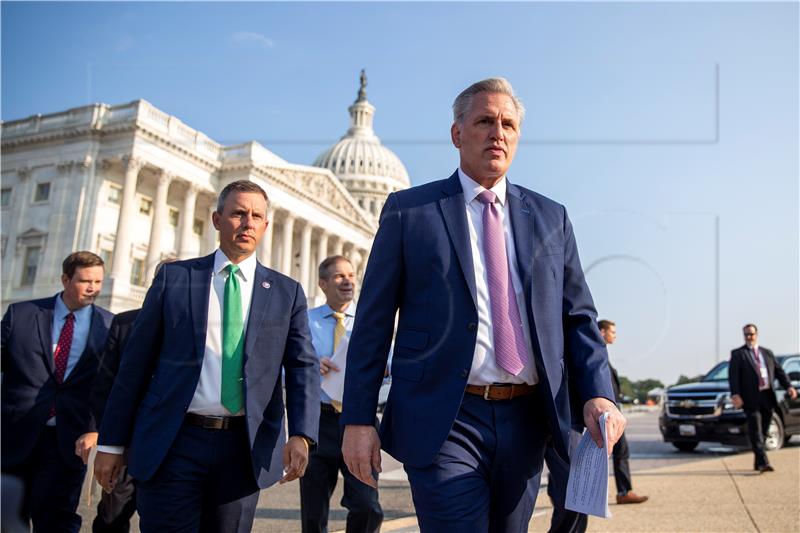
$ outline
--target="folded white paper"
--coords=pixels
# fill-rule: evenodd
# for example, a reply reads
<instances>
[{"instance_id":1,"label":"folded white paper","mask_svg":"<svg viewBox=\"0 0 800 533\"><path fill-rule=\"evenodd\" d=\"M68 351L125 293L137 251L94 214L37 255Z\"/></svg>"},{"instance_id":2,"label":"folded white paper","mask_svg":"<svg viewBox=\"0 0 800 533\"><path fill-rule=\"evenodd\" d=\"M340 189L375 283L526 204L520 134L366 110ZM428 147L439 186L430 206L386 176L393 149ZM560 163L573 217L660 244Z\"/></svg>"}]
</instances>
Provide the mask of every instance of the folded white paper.
<instances>
[{"instance_id":1,"label":"folded white paper","mask_svg":"<svg viewBox=\"0 0 800 533\"><path fill-rule=\"evenodd\" d=\"M608 441L606 433L606 421L608 413L604 413L601 417L599 423L604 444L603 448L598 448L588 431L584 431L580 441L571 454L570 467L565 505L566 509L589 515L605 518L612 517L608 507L608 481L609 477L608 452Z\"/></svg>"},{"instance_id":2,"label":"folded white paper","mask_svg":"<svg viewBox=\"0 0 800 533\"><path fill-rule=\"evenodd\" d=\"M343 398L343 394L346 365L346 359L349 342L349 336L343 336L332 356L331 360L339 369L339 371L333 371L329 372L322 378L321 385L322 390L334 401L341 403Z\"/></svg>"}]
</instances>

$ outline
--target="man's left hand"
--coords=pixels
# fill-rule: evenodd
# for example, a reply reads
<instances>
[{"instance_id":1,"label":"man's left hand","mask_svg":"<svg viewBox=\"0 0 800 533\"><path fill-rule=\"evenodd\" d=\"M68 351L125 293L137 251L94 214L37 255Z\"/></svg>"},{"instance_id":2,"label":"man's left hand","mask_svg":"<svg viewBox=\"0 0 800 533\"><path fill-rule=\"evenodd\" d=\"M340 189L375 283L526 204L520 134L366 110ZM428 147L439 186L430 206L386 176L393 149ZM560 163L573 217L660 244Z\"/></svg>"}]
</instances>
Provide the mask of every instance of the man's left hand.
<instances>
[{"instance_id":1,"label":"man's left hand","mask_svg":"<svg viewBox=\"0 0 800 533\"><path fill-rule=\"evenodd\" d=\"M798 399L797 398L798 394L796 389L793 387L789 387L787 390L787 392L792 400Z\"/></svg>"},{"instance_id":2,"label":"man's left hand","mask_svg":"<svg viewBox=\"0 0 800 533\"><path fill-rule=\"evenodd\" d=\"M295 480L303 476L307 467L309 460L309 446L305 438L296 435L289 438L283 450L283 466L285 474L279 482L281 484Z\"/></svg>"},{"instance_id":3,"label":"man's left hand","mask_svg":"<svg viewBox=\"0 0 800 533\"><path fill-rule=\"evenodd\" d=\"M98 438L98 432L87 432L78 438L75 443L75 454L82 459L84 464L88 464L88 459L92 448L96 445Z\"/></svg>"},{"instance_id":4,"label":"man's left hand","mask_svg":"<svg viewBox=\"0 0 800 533\"><path fill-rule=\"evenodd\" d=\"M606 419L606 434L608 442L608 453L611 454L614 446L621 437L624 431L626 424L626 420L614 402L602 397L589 399L585 404L583 409L584 423L598 448L603 448L603 440L599 423L600 418L605 412L609 413Z\"/></svg>"}]
</instances>

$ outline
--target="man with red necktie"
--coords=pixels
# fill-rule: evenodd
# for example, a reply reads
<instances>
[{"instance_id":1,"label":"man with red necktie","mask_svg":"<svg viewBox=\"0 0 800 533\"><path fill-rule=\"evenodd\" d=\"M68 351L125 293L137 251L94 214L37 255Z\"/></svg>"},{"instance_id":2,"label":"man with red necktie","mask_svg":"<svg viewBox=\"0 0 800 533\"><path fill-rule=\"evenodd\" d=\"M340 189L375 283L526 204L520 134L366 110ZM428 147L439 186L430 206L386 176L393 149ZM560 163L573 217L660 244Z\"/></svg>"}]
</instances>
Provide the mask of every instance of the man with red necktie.
<instances>
[{"instance_id":1,"label":"man with red necktie","mask_svg":"<svg viewBox=\"0 0 800 533\"><path fill-rule=\"evenodd\" d=\"M90 404L90 393L113 314L93 304L102 287L105 267L101 258L89 251L71 253L63 262L61 279L64 290L53 297L10 304L2 320L2 471L22 479L25 485L22 514L23 522L32 521L34 530L44 532L61 531L78 532L82 523L76 511L86 470L84 459L96 441L96 423Z\"/></svg>"},{"instance_id":2,"label":"man with red necktie","mask_svg":"<svg viewBox=\"0 0 800 533\"><path fill-rule=\"evenodd\" d=\"M764 438L768 432L774 410L778 407L772 384L776 378L786 390L788 395L794 400L797 396L797 392L792 386L783 369L776 361L772 351L758 345L758 328L753 324L746 324L743 329L745 345L732 351L729 368L729 381L731 392L731 399L735 407L743 409L747 417L748 433L755 457L754 469L760 472L774 471L767 458L764 443Z\"/></svg>"}]
</instances>

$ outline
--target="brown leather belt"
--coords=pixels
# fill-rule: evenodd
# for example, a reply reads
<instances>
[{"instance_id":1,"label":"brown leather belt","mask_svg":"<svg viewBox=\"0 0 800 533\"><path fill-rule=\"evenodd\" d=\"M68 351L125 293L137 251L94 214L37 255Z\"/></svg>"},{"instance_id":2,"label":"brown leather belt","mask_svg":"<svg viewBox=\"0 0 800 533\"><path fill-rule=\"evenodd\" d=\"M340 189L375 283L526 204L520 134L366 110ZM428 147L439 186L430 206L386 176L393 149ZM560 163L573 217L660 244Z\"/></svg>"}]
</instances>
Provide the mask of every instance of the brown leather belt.
<instances>
[{"instance_id":1,"label":"brown leather belt","mask_svg":"<svg viewBox=\"0 0 800 533\"><path fill-rule=\"evenodd\" d=\"M480 396L487 400L509 400L518 397L533 394L536 389L536 385L520 384L493 384L484 386L474 385L467 385L466 390L467 393Z\"/></svg>"},{"instance_id":2,"label":"brown leather belt","mask_svg":"<svg viewBox=\"0 0 800 533\"><path fill-rule=\"evenodd\" d=\"M214 416L206 416L193 413L186 413L184 420L186 424L201 427L205 429L220 430L243 428L245 427L245 416L230 417Z\"/></svg>"}]
</instances>

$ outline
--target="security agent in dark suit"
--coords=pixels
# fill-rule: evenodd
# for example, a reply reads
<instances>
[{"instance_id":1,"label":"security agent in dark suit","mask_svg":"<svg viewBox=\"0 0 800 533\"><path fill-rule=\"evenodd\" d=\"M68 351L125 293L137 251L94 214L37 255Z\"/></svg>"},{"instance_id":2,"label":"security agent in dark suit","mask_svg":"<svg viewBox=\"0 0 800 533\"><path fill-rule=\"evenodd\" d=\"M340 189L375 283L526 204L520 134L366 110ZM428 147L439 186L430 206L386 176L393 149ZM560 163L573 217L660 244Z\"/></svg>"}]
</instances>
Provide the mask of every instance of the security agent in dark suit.
<instances>
[{"instance_id":1,"label":"security agent in dark suit","mask_svg":"<svg viewBox=\"0 0 800 533\"><path fill-rule=\"evenodd\" d=\"M128 471L137 482L137 506L142 532L193 531L247 532L251 530L260 489L279 481L287 482L304 475L310 447L316 442L320 408L318 360L314 354L307 323L306 299L298 283L257 263L254 252L266 228L267 195L256 183L238 180L224 187L212 218L220 238L220 247L213 255L164 265L153 282L123 353L120 369L107 404L100 433L94 473L105 490L111 490L123 463L121 452L128 448ZM282 370L285 376L286 408L281 383ZM285 435L284 413L288 412L288 442Z\"/></svg>"},{"instance_id":2,"label":"security agent in dark suit","mask_svg":"<svg viewBox=\"0 0 800 533\"><path fill-rule=\"evenodd\" d=\"M350 471L363 482L376 487L374 471L380 471L380 447L402 462L408 476L421 531L527 531L538 489L546 442L550 437L562 458L568 458L568 437L572 420L571 391L577 396L584 422L597 444L603 446L598 420L604 411L610 413L606 429L610 446L615 444L626 423L613 401L606 351L596 326L596 312L580 266L574 234L564 207L532 191L506 181L506 174L517 146L524 110L506 79L489 79L472 85L455 98L451 138L460 155L460 168L449 178L388 195L369 260L348 352L342 418L344 428L343 455ZM393 383L378 435L373 425L378 396L399 311L392 366Z\"/></svg>"},{"instance_id":3,"label":"security agent in dark suit","mask_svg":"<svg viewBox=\"0 0 800 533\"><path fill-rule=\"evenodd\" d=\"M754 469L762 473L775 470L769 463L764 446L764 438L767 434L770 425L773 412L778 407L773 387L776 378L793 400L797 397L797 392L791 384L783 369L776 361L772 351L758 345L758 328L753 324L746 324L743 329L745 345L732 351L729 366L729 383L731 391L731 399L735 407L743 409L747 418L748 434L755 457Z\"/></svg>"},{"instance_id":4,"label":"security agent in dark suit","mask_svg":"<svg viewBox=\"0 0 800 533\"><path fill-rule=\"evenodd\" d=\"M96 421L90 406L90 392L112 317L111 313L93 304L102 287L104 268L102 259L91 252L82 251L71 254L63 261L61 279L64 290L53 297L10 304L2 320L2 472L22 479L25 486L22 510L23 522L32 521L34 531L79 531L82 519L76 512L86 468L81 456L87 457L95 441L81 436L96 430Z\"/></svg>"}]
</instances>

